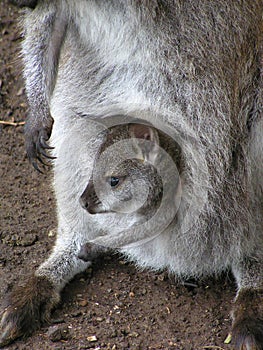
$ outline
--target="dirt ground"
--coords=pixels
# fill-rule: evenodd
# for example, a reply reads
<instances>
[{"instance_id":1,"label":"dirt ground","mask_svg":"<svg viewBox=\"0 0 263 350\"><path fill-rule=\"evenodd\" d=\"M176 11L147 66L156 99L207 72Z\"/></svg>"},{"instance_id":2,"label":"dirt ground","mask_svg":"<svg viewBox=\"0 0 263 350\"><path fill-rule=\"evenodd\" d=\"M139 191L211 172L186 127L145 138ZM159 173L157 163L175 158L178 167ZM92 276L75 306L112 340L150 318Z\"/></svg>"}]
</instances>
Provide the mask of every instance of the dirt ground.
<instances>
[{"instance_id":1,"label":"dirt ground","mask_svg":"<svg viewBox=\"0 0 263 350\"><path fill-rule=\"evenodd\" d=\"M187 350L208 349L231 349L230 345L224 344L231 323L230 314L231 304L235 294L235 286L231 276L225 275L217 279L208 279L204 281L193 281L184 285L176 283L174 278L162 273L136 271L135 267L122 261L120 257L107 256L96 262L93 267L75 278L65 289L62 296L62 302L58 309L53 313L52 324L45 325L30 338L19 340L6 348L12 350L29 349L33 350L46 349L122 349L183 349ZM18 123L24 122L27 109L21 73L21 61L19 57L20 37L17 21L18 11L4 0L0 4L0 184L0 293L1 301L14 284L37 267L49 254L55 239L54 230L56 226L55 207L51 186L52 172L48 170L46 175L40 175L30 166L25 156L22 125L5 125L3 121Z\"/></svg>"}]
</instances>

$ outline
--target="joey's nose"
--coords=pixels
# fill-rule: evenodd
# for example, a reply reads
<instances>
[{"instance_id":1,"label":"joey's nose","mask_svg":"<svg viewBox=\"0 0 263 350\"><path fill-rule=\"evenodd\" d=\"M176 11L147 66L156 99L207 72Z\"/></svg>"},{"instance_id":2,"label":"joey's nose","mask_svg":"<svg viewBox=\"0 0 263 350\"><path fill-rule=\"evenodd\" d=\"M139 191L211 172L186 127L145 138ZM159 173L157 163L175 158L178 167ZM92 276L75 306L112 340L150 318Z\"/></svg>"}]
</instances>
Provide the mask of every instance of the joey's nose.
<instances>
[{"instance_id":1,"label":"joey's nose","mask_svg":"<svg viewBox=\"0 0 263 350\"><path fill-rule=\"evenodd\" d=\"M82 208L86 210L88 210L89 204L86 198L82 195L79 199L79 202Z\"/></svg>"},{"instance_id":2,"label":"joey's nose","mask_svg":"<svg viewBox=\"0 0 263 350\"><path fill-rule=\"evenodd\" d=\"M92 204L84 195L82 195L79 200L79 202L82 208L89 212L91 214L97 214L96 208Z\"/></svg>"}]
</instances>

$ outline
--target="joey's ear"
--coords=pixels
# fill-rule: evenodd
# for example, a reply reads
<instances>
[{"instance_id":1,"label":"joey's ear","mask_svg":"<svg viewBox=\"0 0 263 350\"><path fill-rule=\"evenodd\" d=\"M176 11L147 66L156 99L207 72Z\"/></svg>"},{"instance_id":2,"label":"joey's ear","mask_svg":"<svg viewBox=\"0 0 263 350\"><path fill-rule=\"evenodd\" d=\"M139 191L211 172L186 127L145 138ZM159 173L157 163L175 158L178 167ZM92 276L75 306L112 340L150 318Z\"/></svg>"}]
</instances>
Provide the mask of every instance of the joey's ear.
<instances>
[{"instance_id":1,"label":"joey's ear","mask_svg":"<svg viewBox=\"0 0 263 350\"><path fill-rule=\"evenodd\" d=\"M134 141L134 145L137 153L137 157L154 164L155 161L158 154L159 146L159 137L157 132L154 128L147 125L141 124L129 124L129 133L131 137Z\"/></svg>"}]
</instances>

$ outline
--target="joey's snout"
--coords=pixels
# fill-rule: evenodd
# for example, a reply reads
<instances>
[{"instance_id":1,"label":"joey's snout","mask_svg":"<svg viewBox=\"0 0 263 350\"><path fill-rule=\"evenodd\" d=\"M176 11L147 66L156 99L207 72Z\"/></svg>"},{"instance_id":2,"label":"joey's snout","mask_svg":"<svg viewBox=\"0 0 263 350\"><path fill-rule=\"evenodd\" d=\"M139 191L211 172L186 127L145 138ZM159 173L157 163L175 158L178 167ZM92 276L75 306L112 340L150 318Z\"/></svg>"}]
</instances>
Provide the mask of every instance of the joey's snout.
<instances>
[{"instance_id":1,"label":"joey's snout","mask_svg":"<svg viewBox=\"0 0 263 350\"><path fill-rule=\"evenodd\" d=\"M101 202L100 201L96 194L93 182L94 181L90 180L87 186L82 194L79 199L79 202L82 208L89 212L91 214L96 214L101 212L100 207Z\"/></svg>"},{"instance_id":2,"label":"joey's snout","mask_svg":"<svg viewBox=\"0 0 263 350\"><path fill-rule=\"evenodd\" d=\"M92 202L92 200L90 194L90 184L88 184L88 185L84 191L79 199L79 202L82 208L86 210L91 214L96 214L96 211L94 210L94 206Z\"/></svg>"},{"instance_id":3,"label":"joey's snout","mask_svg":"<svg viewBox=\"0 0 263 350\"><path fill-rule=\"evenodd\" d=\"M88 211L89 211L89 208L90 204L87 197L85 193L86 190L85 190L79 199L79 202L82 208Z\"/></svg>"}]
</instances>

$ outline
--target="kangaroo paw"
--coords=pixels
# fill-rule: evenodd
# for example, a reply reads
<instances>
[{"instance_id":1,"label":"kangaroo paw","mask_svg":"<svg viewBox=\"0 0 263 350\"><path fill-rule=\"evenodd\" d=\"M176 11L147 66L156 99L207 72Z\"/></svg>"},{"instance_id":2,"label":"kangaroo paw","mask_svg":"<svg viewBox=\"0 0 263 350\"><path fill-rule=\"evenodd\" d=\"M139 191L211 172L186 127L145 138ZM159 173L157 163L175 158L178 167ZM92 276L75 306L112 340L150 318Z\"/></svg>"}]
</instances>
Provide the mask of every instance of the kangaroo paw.
<instances>
[{"instance_id":1,"label":"kangaroo paw","mask_svg":"<svg viewBox=\"0 0 263 350\"><path fill-rule=\"evenodd\" d=\"M44 277L33 276L26 280L24 284L15 288L7 298L5 303L6 305L2 313L0 324L0 347L7 345L19 337L28 335L40 327L41 323L48 321L52 309L60 300L59 294L52 283Z\"/></svg>"},{"instance_id":2,"label":"kangaroo paw","mask_svg":"<svg viewBox=\"0 0 263 350\"><path fill-rule=\"evenodd\" d=\"M107 253L110 252L110 249L106 247L100 246L102 245L97 245L93 243L87 243L83 245L82 244L80 251L78 255L78 258L84 261L90 261L94 260L102 255Z\"/></svg>"},{"instance_id":3,"label":"kangaroo paw","mask_svg":"<svg viewBox=\"0 0 263 350\"><path fill-rule=\"evenodd\" d=\"M263 290L254 290L250 289L248 290L244 290L240 292L236 300L233 312L234 319L232 333L232 339L235 345L237 350L263 350Z\"/></svg>"},{"instance_id":4,"label":"kangaroo paw","mask_svg":"<svg viewBox=\"0 0 263 350\"><path fill-rule=\"evenodd\" d=\"M44 159L55 159L51 156L45 151L52 148L46 143L50 137L52 130L53 123L53 119L49 113L43 120L40 116L38 118L34 117L34 118L29 115L25 128L25 135L26 151L30 162L34 167L38 171L42 172L38 165L39 163L47 165L44 161Z\"/></svg>"}]
</instances>

